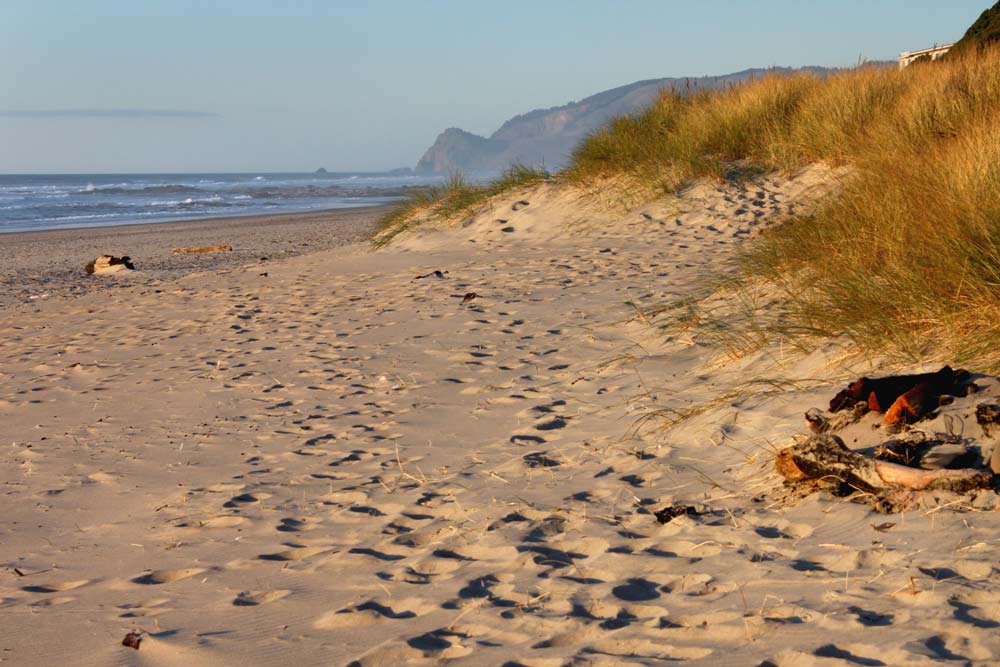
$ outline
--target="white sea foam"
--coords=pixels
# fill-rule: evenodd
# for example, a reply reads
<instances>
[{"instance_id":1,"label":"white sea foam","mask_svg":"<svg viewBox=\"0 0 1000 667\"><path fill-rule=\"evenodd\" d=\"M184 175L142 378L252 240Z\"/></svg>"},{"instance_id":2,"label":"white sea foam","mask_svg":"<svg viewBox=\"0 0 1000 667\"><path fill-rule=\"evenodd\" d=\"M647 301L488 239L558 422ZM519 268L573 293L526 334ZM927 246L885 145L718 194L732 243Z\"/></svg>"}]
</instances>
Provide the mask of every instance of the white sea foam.
<instances>
[{"instance_id":1,"label":"white sea foam","mask_svg":"<svg viewBox=\"0 0 1000 667\"><path fill-rule=\"evenodd\" d=\"M173 206L190 205L202 203L214 203L223 201L223 197L215 195L210 197L198 198L194 198L190 197L182 200L154 200L147 203L136 204L142 206L161 206L166 207Z\"/></svg>"},{"instance_id":2,"label":"white sea foam","mask_svg":"<svg viewBox=\"0 0 1000 667\"><path fill-rule=\"evenodd\" d=\"M173 174L124 176L79 175L31 176L0 176L0 231L113 225L131 222L200 218L216 216L290 212L383 203L379 196L345 197L349 192L338 191L338 181L345 188L392 186L409 179L385 178L363 175L344 174L336 178L318 178L311 174L256 174L238 175Z\"/></svg>"}]
</instances>

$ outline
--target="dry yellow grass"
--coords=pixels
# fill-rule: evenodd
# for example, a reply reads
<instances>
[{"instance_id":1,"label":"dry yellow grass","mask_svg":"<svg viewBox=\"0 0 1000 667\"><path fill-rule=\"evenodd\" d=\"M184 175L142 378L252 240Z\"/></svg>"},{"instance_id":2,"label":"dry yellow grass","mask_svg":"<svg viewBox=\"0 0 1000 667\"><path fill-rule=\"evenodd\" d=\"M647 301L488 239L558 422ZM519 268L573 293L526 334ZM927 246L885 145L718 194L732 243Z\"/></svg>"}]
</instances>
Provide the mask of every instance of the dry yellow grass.
<instances>
[{"instance_id":1,"label":"dry yellow grass","mask_svg":"<svg viewBox=\"0 0 1000 667\"><path fill-rule=\"evenodd\" d=\"M892 91L882 113L865 126L856 144L841 157L855 168L843 188L810 215L790 222L764 238L746 257L747 269L775 280L784 290L792 314L802 325L827 334L849 334L865 348L894 351L916 359L943 357L990 369L1000 366L1000 77L1000 51L993 49L956 60L933 63L896 73L885 72L884 82L872 81L872 87Z\"/></svg>"},{"instance_id":2,"label":"dry yellow grass","mask_svg":"<svg viewBox=\"0 0 1000 667\"><path fill-rule=\"evenodd\" d=\"M943 357L991 368L1000 367L1000 49L994 48L904 69L864 67L829 76L771 76L718 92L665 91L653 106L639 115L620 118L582 143L565 175L582 183L628 174L667 192L691 179L778 170L788 172L819 161L852 166L843 186L808 216L793 220L768 234L746 254L745 266L751 274L769 277L783 289L793 329L828 335L847 334L865 348L918 358Z\"/></svg>"}]
</instances>

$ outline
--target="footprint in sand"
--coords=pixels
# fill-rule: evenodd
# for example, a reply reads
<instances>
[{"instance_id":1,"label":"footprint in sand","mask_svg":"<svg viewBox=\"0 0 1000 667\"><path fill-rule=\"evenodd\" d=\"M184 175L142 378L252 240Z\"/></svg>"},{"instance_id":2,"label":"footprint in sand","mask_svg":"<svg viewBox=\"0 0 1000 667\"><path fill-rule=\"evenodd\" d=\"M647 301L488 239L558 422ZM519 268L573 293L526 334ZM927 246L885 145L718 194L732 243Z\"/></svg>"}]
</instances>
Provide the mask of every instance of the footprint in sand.
<instances>
[{"instance_id":1,"label":"footprint in sand","mask_svg":"<svg viewBox=\"0 0 1000 667\"><path fill-rule=\"evenodd\" d=\"M68 596L58 596L41 600L31 603L31 607L45 607L56 606L66 604L74 601L76 598Z\"/></svg>"},{"instance_id":2,"label":"footprint in sand","mask_svg":"<svg viewBox=\"0 0 1000 667\"><path fill-rule=\"evenodd\" d=\"M75 581L47 584L25 586L20 589L30 593L50 593L63 592L79 588L93 582L94 580L83 579Z\"/></svg>"},{"instance_id":3,"label":"footprint in sand","mask_svg":"<svg viewBox=\"0 0 1000 667\"><path fill-rule=\"evenodd\" d=\"M539 436L519 434L514 434L509 439L512 444L519 445L543 444L547 441Z\"/></svg>"},{"instance_id":4,"label":"footprint in sand","mask_svg":"<svg viewBox=\"0 0 1000 667\"><path fill-rule=\"evenodd\" d=\"M258 559L262 560L283 562L303 560L321 553L332 551L330 547L302 547L289 544L291 548L274 553L258 555Z\"/></svg>"},{"instance_id":5,"label":"footprint in sand","mask_svg":"<svg viewBox=\"0 0 1000 667\"><path fill-rule=\"evenodd\" d=\"M542 431L549 431L563 429L567 424L567 417L557 416L549 416L541 418L534 425L534 429Z\"/></svg>"},{"instance_id":6,"label":"footprint in sand","mask_svg":"<svg viewBox=\"0 0 1000 667\"><path fill-rule=\"evenodd\" d=\"M284 589L273 589L275 590L257 591L246 591L239 593L232 603L235 606L255 606L281 599L289 595L291 591Z\"/></svg>"},{"instance_id":7,"label":"footprint in sand","mask_svg":"<svg viewBox=\"0 0 1000 667\"><path fill-rule=\"evenodd\" d=\"M390 620L412 619L433 610L435 606L417 599L398 599L394 598L387 601L371 599L357 605L324 614L313 623L314 627L318 629L333 629L372 624Z\"/></svg>"},{"instance_id":8,"label":"footprint in sand","mask_svg":"<svg viewBox=\"0 0 1000 667\"><path fill-rule=\"evenodd\" d=\"M641 578L630 578L625 583L614 587L611 594L617 598L629 602L640 602L658 599L661 595L659 591L660 586L658 583Z\"/></svg>"},{"instance_id":9,"label":"footprint in sand","mask_svg":"<svg viewBox=\"0 0 1000 667\"><path fill-rule=\"evenodd\" d=\"M224 515L204 520L197 525L203 528L229 528L249 523L249 520L243 517L230 515Z\"/></svg>"},{"instance_id":10,"label":"footprint in sand","mask_svg":"<svg viewBox=\"0 0 1000 667\"><path fill-rule=\"evenodd\" d=\"M153 616L173 610L165 606L173 600L170 598L162 597L160 598L153 598L133 603L129 603L118 605L119 609L126 610L119 616L122 618L135 618Z\"/></svg>"},{"instance_id":11,"label":"footprint in sand","mask_svg":"<svg viewBox=\"0 0 1000 667\"><path fill-rule=\"evenodd\" d=\"M533 411L542 414L550 414L555 413L557 408L566 406L566 400L558 399L545 404L540 404L530 409Z\"/></svg>"},{"instance_id":12,"label":"footprint in sand","mask_svg":"<svg viewBox=\"0 0 1000 667\"><path fill-rule=\"evenodd\" d=\"M298 532L310 530L316 528L316 525L310 523L308 518L289 518L282 518L276 528L277 531L282 532Z\"/></svg>"},{"instance_id":13,"label":"footprint in sand","mask_svg":"<svg viewBox=\"0 0 1000 667\"><path fill-rule=\"evenodd\" d=\"M222 506L229 508L244 506L258 503L272 496L267 493L245 493L234 497L228 501Z\"/></svg>"},{"instance_id":14,"label":"footprint in sand","mask_svg":"<svg viewBox=\"0 0 1000 667\"><path fill-rule=\"evenodd\" d=\"M408 555L407 553L395 553L391 551L386 551L365 547L356 547L350 549L347 553L366 557L374 561L391 562L405 559Z\"/></svg>"},{"instance_id":15,"label":"footprint in sand","mask_svg":"<svg viewBox=\"0 0 1000 667\"><path fill-rule=\"evenodd\" d=\"M542 451L543 452L533 452L525 455L521 458L529 468L552 468L560 466L562 463L558 460L548 456L546 452Z\"/></svg>"},{"instance_id":16,"label":"footprint in sand","mask_svg":"<svg viewBox=\"0 0 1000 667\"><path fill-rule=\"evenodd\" d=\"M132 579L133 583L144 585L158 585L186 579L208 571L203 568L183 568L185 569L163 570L156 570Z\"/></svg>"}]
</instances>

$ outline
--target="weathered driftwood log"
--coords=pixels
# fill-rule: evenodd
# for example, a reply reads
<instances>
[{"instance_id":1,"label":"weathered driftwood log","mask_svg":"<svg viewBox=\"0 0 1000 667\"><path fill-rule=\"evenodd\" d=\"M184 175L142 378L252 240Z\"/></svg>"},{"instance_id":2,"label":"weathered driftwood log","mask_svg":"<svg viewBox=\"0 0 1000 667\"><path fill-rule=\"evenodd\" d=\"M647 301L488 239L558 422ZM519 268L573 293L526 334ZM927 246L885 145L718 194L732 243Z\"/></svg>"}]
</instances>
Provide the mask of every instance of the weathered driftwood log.
<instances>
[{"instance_id":1,"label":"weathered driftwood log","mask_svg":"<svg viewBox=\"0 0 1000 667\"><path fill-rule=\"evenodd\" d=\"M948 469L926 470L873 459L848 449L839 437L831 435L815 435L802 443L781 450L776 457L776 467L779 473L790 481L826 480L844 483L861 491L874 493L900 487L918 490L946 490L963 493L973 489L990 486L990 474L972 469Z\"/></svg>"},{"instance_id":2,"label":"weathered driftwood log","mask_svg":"<svg viewBox=\"0 0 1000 667\"><path fill-rule=\"evenodd\" d=\"M857 422L868 412L867 405L859 403L850 408L842 410L830 418L817 408L812 408L805 413L805 419L811 431L818 434L838 431L845 427Z\"/></svg>"},{"instance_id":3,"label":"weathered driftwood log","mask_svg":"<svg viewBox=\"0 0 1000 667\"><path fill-rule=\"evenodd\" d=\"M85 265L85 273L90 274L104 274L113 273L124 270L134 270L134 267L129 256L118 257L107 255L103 255Z\"/></svg>"},{"instance_id":4,"label":"weathered driftwood log","mask_svg":"<svg viewBox=\"0 0 1000 667\"><path fill-rule=\"evenodd\" d=\"M183 247L173 248L171 252L178 254L214 253L215 252L227 252L232 251L232 246L228 245L212 245L214 246L194 247Z\"/></svg>"}]
</instances>

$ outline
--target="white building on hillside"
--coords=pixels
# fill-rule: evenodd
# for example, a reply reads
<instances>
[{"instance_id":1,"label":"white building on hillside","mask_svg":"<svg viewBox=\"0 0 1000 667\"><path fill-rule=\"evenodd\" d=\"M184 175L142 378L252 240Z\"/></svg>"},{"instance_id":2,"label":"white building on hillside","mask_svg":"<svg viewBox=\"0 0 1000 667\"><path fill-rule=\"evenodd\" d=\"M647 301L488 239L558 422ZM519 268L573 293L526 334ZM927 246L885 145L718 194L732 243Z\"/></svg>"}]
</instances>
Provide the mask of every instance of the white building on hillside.
<instances>
[{"instance_id":1,"label":"white building on hillside","mask_svg":"<svg viewBox=\"0 0 1000 667\"><path fill-rule=\"evenodd\" d=\"M905 51L900 53L899 58L899 69L903 68L909 65L915 60L924 56L928 56L931 60L935 60L939 58L949 51L953 44L948 44L933 47L912 52Z\"/></svg>"}]
</instances>

